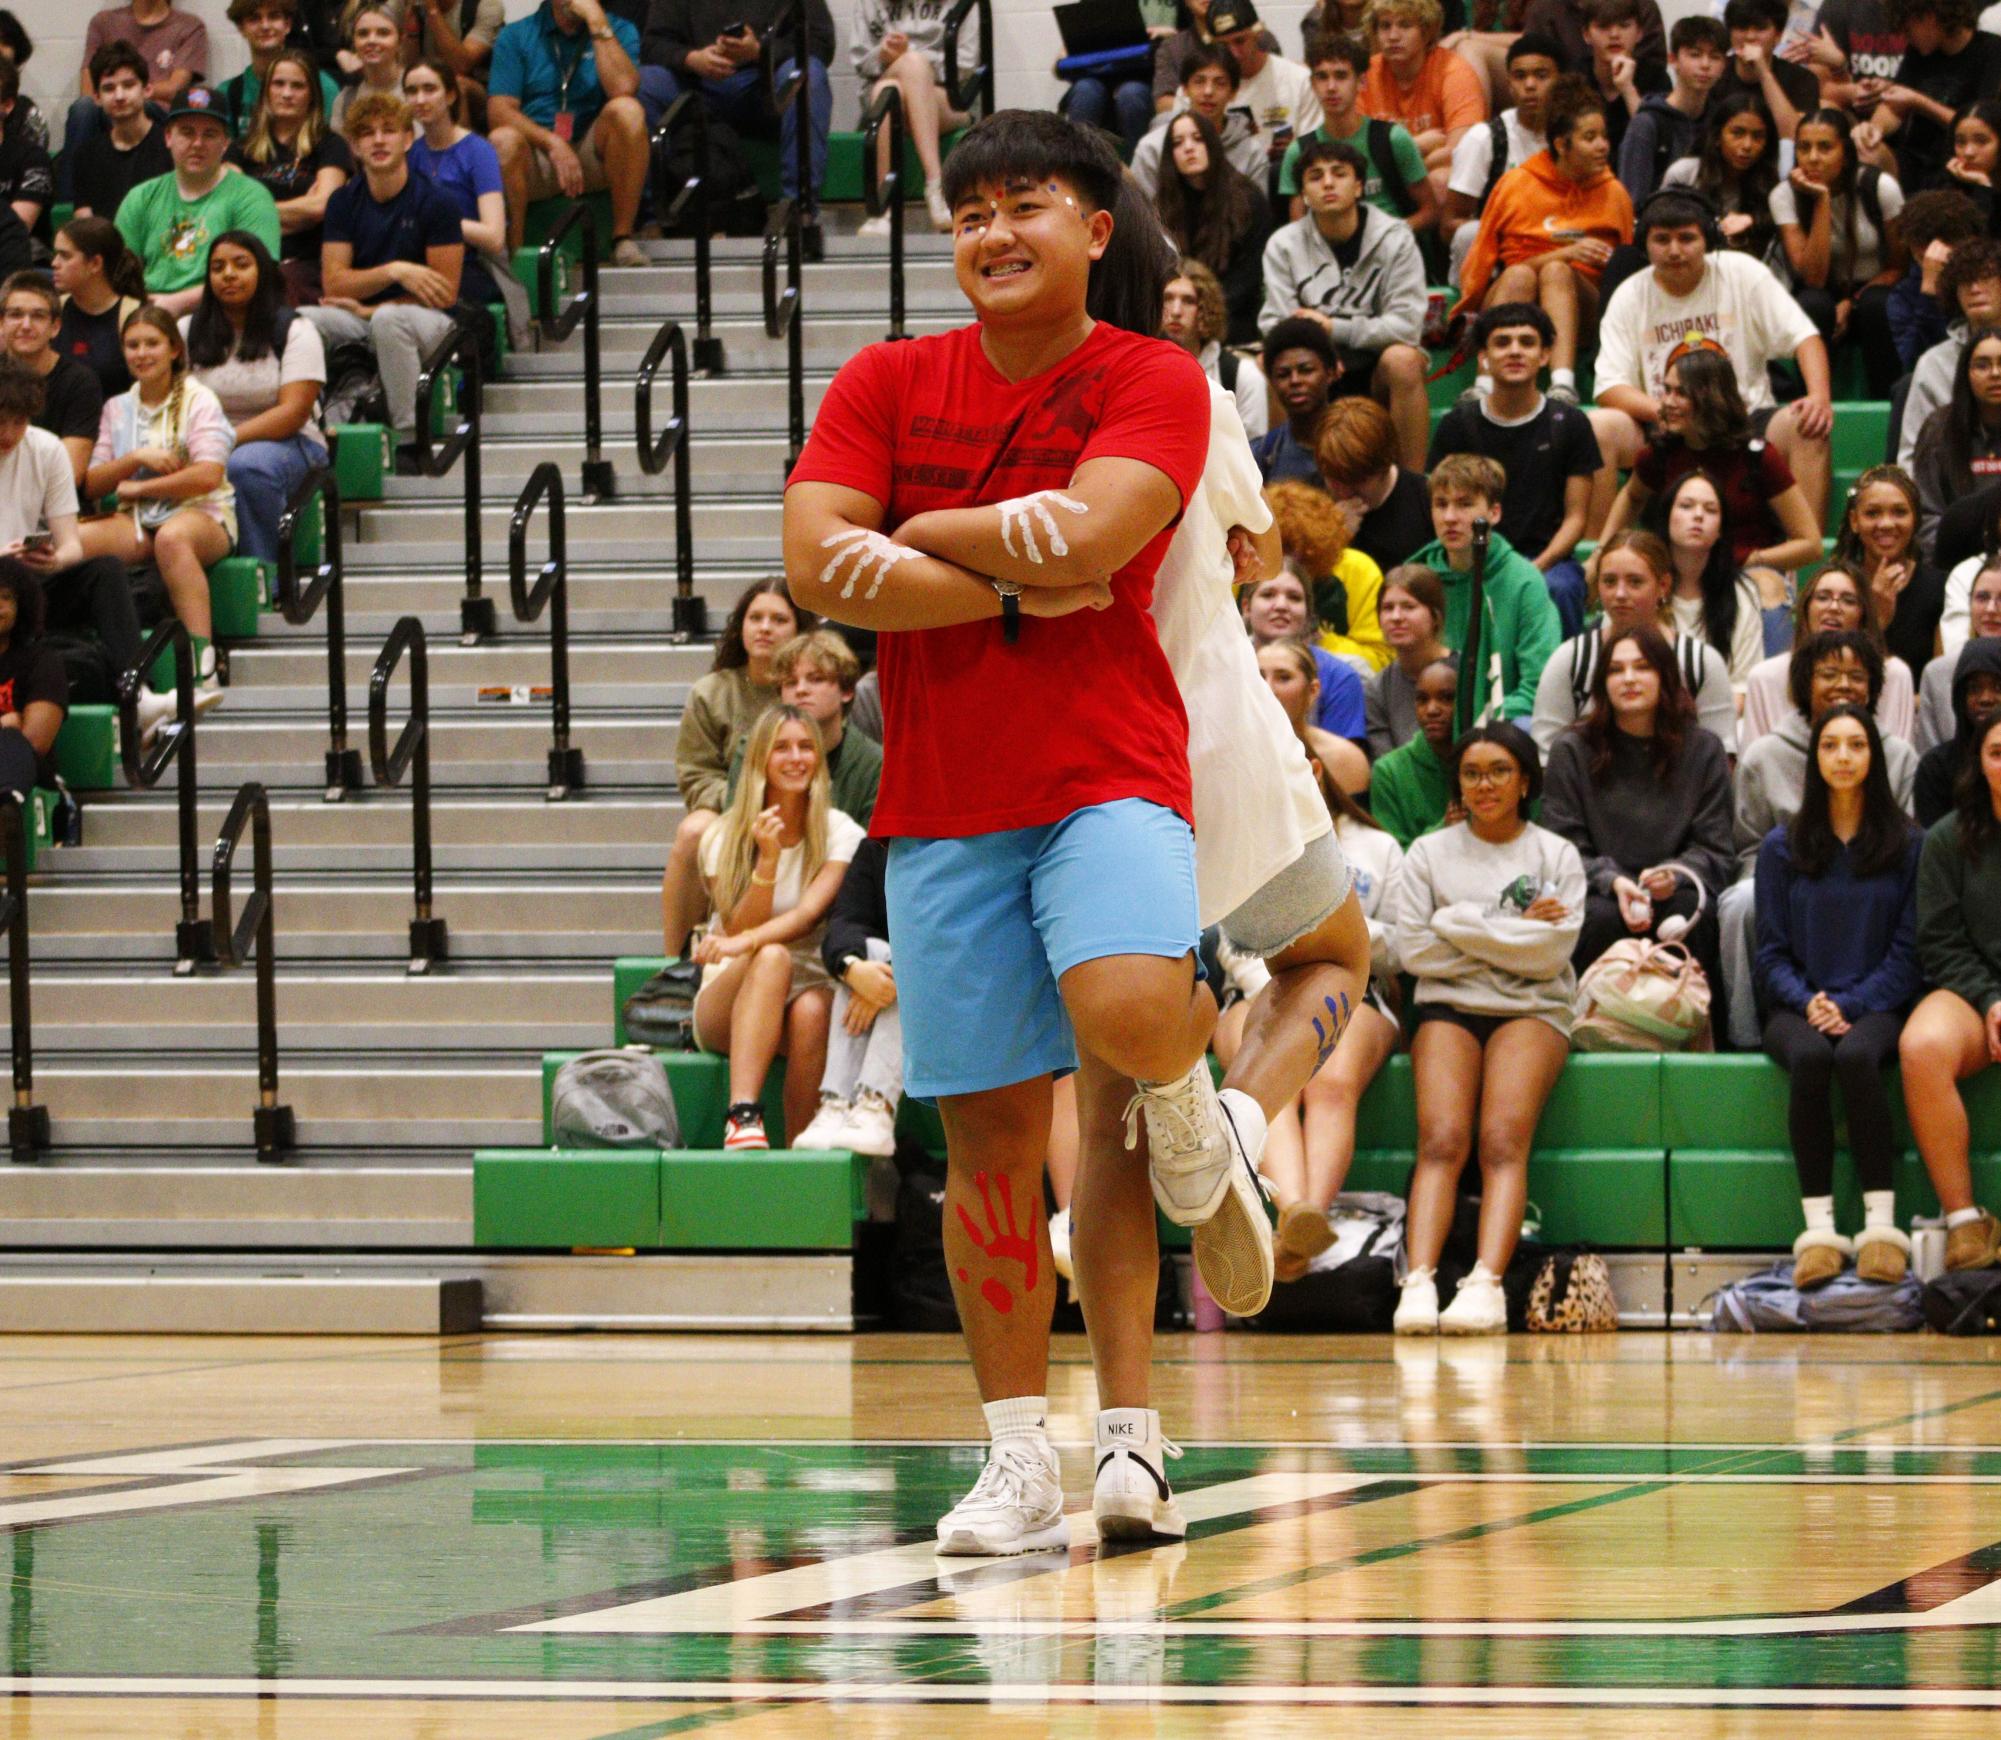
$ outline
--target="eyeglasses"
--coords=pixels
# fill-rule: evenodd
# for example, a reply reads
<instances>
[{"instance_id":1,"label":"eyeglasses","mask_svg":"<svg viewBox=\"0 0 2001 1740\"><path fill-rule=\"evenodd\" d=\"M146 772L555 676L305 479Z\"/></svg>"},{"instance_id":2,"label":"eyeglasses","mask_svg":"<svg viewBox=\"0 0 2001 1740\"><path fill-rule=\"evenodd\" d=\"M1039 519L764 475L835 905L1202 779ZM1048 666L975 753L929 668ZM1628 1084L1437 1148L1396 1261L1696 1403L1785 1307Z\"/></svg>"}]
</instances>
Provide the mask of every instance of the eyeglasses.
<instances>
[{"instance_id":1,"label":"eyeglasses","mask_svg":"<svg viewBox=\"0 0 2001 1740\"><path fill-rule=\"evenodd\" d=\"M1499 787L1518 776L1517 770L1512 767L1494 767L1484 768L1461 766L1460 777L1462 786L1473 787Z\"/></svg>"},{"instance_id":2,"label":"eyeglasses","mask_svg":"<svg viewBox=\"0 0 2001 1740\"><path fill-rule=\"evenodd\" d=\"M1839 685L1857 688L1866 687L1867 675L1865 671L1843 666L1814 667L1811 678L1816 682L1829 686Z\"/></svg>"}]
</instances>

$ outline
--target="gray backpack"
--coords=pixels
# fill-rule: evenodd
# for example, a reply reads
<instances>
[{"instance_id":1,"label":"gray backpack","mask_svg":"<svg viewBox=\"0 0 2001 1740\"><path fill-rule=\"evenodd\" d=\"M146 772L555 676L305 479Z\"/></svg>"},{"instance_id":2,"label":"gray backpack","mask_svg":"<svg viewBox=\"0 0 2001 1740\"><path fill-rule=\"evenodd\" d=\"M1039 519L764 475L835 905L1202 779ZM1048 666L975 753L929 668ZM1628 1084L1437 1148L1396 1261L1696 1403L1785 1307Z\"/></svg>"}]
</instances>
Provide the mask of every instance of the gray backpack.
<instances>
[{"instance_id":1,"label":"gray backpack","mask_svg":"<svg viewBox=\"0 0 2001 1740\"><path fill-rule=\"evenodd\" d=\"M1722 1289L1715 1297L1711 1328L1719 1333L1796 1332L1908 1333L1925 1327L1921 1285L1912 1275L1893 1287L1863 1281L1850 1269L1811 1293L1801 1294L1791 1285L1791 1259Z\"/></svg>"},{"instance_id":2,"label":"gray backpack","mask_svg":"<svg viewBox=\"0 0 2001 1740\"><path fill-rule=\"evenodd\" d=\"M596 1149L671 1148L680 1146L680 1128L666 1072L659 1060L643 1048L593 1050L575 1056L559 1067L552 1089L551 1123L554 1144L560 1148Z\"/></svg>"}]
</instances>

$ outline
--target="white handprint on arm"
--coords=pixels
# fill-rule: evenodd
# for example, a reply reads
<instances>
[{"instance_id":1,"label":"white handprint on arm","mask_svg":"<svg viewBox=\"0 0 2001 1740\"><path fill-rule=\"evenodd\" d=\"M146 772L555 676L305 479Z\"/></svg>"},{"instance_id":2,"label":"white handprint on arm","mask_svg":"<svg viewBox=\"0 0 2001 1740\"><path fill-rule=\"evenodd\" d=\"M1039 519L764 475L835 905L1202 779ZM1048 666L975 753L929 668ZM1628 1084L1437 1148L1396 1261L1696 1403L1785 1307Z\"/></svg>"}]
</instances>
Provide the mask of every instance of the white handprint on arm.
<instances>
[{"instance_id":1,"label":"white handprint on arm","mask_svg":"<svg viewBox=\"0 0 2001 1740\"><path fill-rule=\"evenodd\" d=\"M851 527L820 540L822 547L837 550L819 574L820 583L830 585L835 582L842 567L852 561L852 566L839 596L845 600L852 597L859 582L873 571L873 577L863 599L874 600L889 571L898 563L919 555L920 551L896 543L884 534L874 530Z\"/></svg>"},{"instance_id":2,"label":"white handprint on arm","mask_svg":"<svg viewBox=\"0 0 2001 1740\"><path fill-rule=\"evenodd\" d=\"M1019 526L1028 560L1038 565L1044 560L1035 535L1036 524L1040 525L1054 557L1069 555L1069 546L1062 536L1057 519L1050 510L1051 503L1079 516L1089 512L1088 504L1073 499L1056 490L1045 490L995 504L1000 515L1003 544L1009 555L1018 557L1025 552L1015 550L1014 533Z\"/></svg>"}]
</instances>

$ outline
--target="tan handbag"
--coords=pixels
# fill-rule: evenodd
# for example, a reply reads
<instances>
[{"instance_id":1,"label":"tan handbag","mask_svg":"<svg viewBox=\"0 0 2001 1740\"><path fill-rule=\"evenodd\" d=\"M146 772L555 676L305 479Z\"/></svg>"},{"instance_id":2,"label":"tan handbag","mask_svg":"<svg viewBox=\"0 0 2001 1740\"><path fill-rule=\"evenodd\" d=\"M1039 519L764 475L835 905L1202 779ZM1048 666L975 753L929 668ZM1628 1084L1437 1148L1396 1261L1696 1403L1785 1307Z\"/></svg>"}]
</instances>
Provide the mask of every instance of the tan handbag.
<instances>
[{"instance_id":1,"label":"tan handbag","mask_svg":"<svg viewBox=\"0 0 2001 1740\"><path fill-rule=\"evenodd\" d=\"M1581 975L1575 999L1571 1047L1580 1052L1665 1052L1712 1049L1710 1025L1711 988L1701 967L1683 945L1629 937L1613 945Z\"/></svg>"}]
</instances>

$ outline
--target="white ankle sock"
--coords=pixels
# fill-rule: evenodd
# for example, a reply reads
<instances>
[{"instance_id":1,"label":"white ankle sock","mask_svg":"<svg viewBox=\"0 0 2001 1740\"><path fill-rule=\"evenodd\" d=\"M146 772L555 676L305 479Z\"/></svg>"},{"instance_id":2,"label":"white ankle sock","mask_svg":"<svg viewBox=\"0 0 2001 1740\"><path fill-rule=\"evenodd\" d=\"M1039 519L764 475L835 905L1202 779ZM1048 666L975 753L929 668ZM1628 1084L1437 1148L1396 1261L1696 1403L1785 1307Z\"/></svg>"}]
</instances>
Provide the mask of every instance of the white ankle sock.
<instances>
[{"instance_id":1,"label":"white ankle sock","mask_svg":"<svg viewBox=\"0 0 2001 1740\"><path fill-rule=\"evenodd\" d=\"M1574 390L1576 386L1575 373L1573 369L1551 369L1551 383L1553 387L1568 387Z\"/></svg>"},{"instance_id":2,"label":"white ankle sock","mask_svg":"<svg viewBox=\"0 0 2001 1740\"><path fill-rule=\"evenodd\" d=\"M1802 1202L1807 1230L1811 1232L1834 1232L1834 1199L1830 1196L1804 1197Z\"/></svg>"},{"instance_id":3,"label":"white ankle sock","mask_svg":"<svg viewBox=\"0 0 2001 1740\"><path fill-rule=\"evenodd\" d=\"M1981 1217L1983 1211L1976 1205L1956 1211L1950 1212L1945 1218L1945 1224L1949 1231L1962 1225L1977 1222Z\"/></svg>"},{"instance_id":4,"label":"white ankle sock","mask_svg":"<svg viewBox=\"0 0 2001 1740\"><path fill-rule=\"evenodd\" d=\"M1865 1208L1865 1226L1869 1228L1887 1227L1895 1228L1894 1190L1864 1191L1863 1196Z\"/></svg>"},{"instance_id":5,"label":"white ankle sock","mask_svg":"<svg viewBox=\"0 0 2001 1740\"><path fill-rule=\"evenodd\" d=\"M983 1409L991 1439L996 1440L1009 1436L1043 1433L1046 1427L1047 1397L1038 1395L1008 1398L984 1404Z\"/></svg>"}]
</instances>

